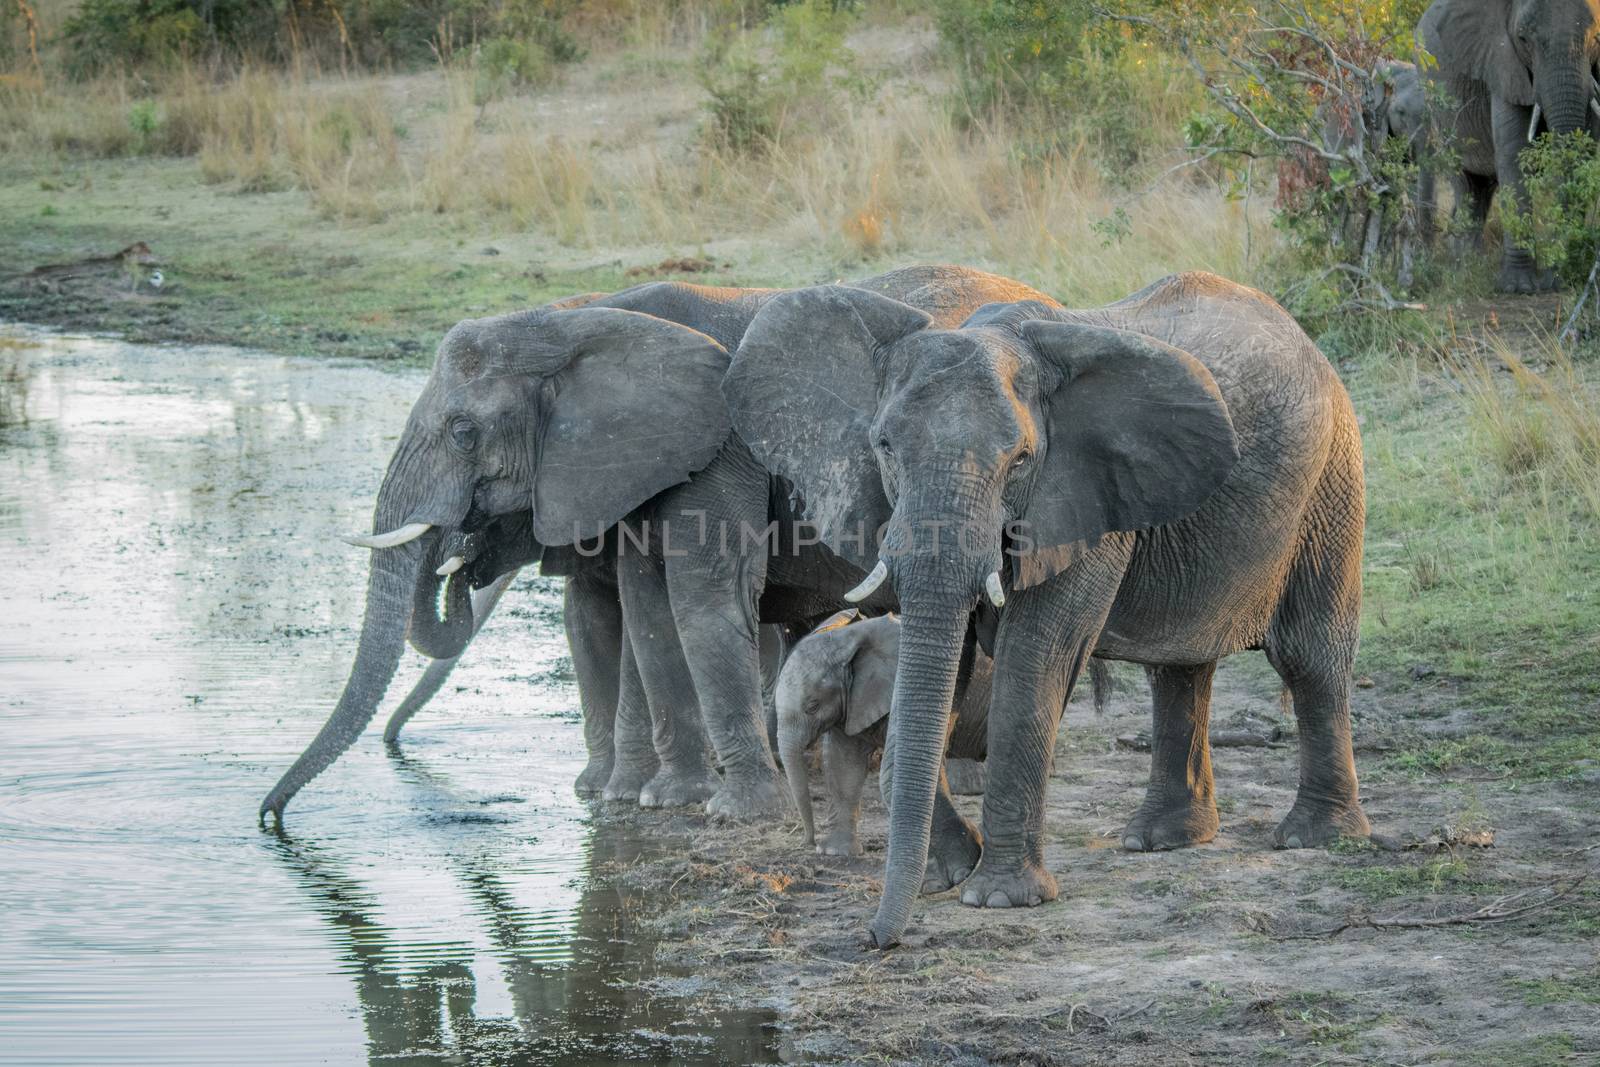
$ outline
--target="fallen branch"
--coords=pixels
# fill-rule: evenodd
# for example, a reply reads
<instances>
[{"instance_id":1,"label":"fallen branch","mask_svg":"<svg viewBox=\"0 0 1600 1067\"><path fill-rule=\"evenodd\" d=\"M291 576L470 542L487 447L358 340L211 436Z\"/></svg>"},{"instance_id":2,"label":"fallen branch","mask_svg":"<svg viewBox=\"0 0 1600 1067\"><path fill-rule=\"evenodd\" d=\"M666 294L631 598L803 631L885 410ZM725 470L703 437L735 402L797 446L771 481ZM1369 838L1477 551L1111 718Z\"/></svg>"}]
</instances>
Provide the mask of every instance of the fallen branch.
<instances>
[{"instance_id":1,"label":"fallen branch","mask_svg":"<svg viewBox=\"0 0 1600 1067\"><path fill-rule=\"evenodd\" d=\"M1456 915L1425 918L1409 918L1405 917L1375 918L1368 916L1352 917L1340 925L1321 931L1293 934L1273 934L1277 940L1307 940L1333 937L1353 929L1426 929L1460 925L1505 923L1550 908L1571 896L1589 877L1592 872L1584 872L1558 891L1551 886L1538 886L1500 897L1472 912ZM1551 892L1549 897L1527 904L1520 903L1537 892Z\"/></svg>"},{"instance_id":2,"label":"fallen branch","mask_svg":"<svg viewBox=\"0 0 1600 1067\"><path fill-rule=\"evenodd\" d=\"M1568 343L1575 339L1577 323L1592 291L1600 300L1600 290L1596 286L1597 278L1600 274L1600 250L1597 250L1594 262L1572 311L1558 335L1559 342Z\"/></svg>"}]
</instances>

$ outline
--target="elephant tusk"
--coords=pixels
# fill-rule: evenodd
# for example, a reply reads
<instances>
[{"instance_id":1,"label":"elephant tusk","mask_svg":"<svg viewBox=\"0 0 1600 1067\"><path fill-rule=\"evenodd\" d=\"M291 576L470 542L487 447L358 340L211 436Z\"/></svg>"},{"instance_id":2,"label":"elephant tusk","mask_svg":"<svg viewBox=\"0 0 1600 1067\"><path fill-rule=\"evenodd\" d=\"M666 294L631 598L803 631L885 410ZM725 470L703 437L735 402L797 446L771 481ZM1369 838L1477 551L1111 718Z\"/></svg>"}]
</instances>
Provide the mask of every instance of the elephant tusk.
<instances>
[{"instance_id":1,"label":"elephant tusk","mask_svg":"<svg viewBox=\"0 0 1600 1067\"><path fill-rule=\"evenodd\" d=\"M1598 101L1594 98L1591 98L1589 102L1589 107L1594 112L1597 117L1600 117L1600 101Z\"/></svg>"},{"instance_id":2,"label":"elephant tusk","mask_svg":"<svg viewBox=\"0 0 1600 1067\"><path fill-rule=\"evenodd\" d=\"M998 609L1003 607L1005 603L1005 597L1000 577L998 571L989 573L985 583L985 588L987 595L994 607Z\"/></svg>"},{"instance_id":3,"label":"elephant tusk","mask_svg":"<svg viewBox=\"0 0 1600 1067\"><path fill-rule=\"evenodd\" d=\"M888 574L886 562L880 560L862 583L850 591L845 593L843 599L851 603L858 603L872 594L883 582Z\"/></svg>"},{"instance_id":4,"label":"elephant tusk","mask_svg":"<svg viewBox=\"0 0 1600 1067\"><path fill-rule=\"evenodd\" d=\"M352 546L374 549L382 549L396 547L403 545L421 536L433 527L428 523L410 523L390 532L368 535L357 535L341 539Z\"/></svg>"},{"instance_id":5,"label":"elephant tusk","mask_svg":"<svg viewBox=\"0 0 1600 1067\"><path fill-rule=\"evenodd\" d=\"M1541 109L1539 103L1535 102L1532 112L1527 134L1526 140L1530 143L1534 140L1538 123L1541 116Z\"/></svg>"},{"instance_id":6,"label":"elephant tusk","mask_svg":"<svg viewBox=\"0 0 1600 1067\"><path fill-rule=\"evenodd\" d=\"M442 564L435 572L439 577L447 577L458 571L466 562L462 556L458 555L453 555Z\"/></svg>"}]
</instances>

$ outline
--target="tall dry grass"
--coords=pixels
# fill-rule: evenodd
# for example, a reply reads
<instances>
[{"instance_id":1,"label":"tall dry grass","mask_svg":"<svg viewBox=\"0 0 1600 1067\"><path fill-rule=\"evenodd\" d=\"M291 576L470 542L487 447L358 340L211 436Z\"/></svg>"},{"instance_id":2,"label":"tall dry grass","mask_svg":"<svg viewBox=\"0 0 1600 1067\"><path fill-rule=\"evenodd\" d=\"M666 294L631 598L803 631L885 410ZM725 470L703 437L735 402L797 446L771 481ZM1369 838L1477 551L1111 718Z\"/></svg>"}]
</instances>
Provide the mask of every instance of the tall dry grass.
<instances>
[{"instance_id":1,"label":"tall dry grass","mask_svg":"<svg viewBox=\"0 0 1600 1067\"><path fill-rule=\"evenodd\" d=\"M1583 383L1564 345L1547 338L1535 351L1541 370L1496 336L1489 358L1458 359L1451 370L1469 406L1479 445L1506 478L1545 503L1547 512L1600 520L1600 396Z\"/></svg>"},{"instance_id":2,"label":"tall dry grass","mask_svg":"<svg viewBox=\"0 0 1600 1067\"><path fill-rule=\"evenodd\" d=\"M1181 124L1194 98L1187 73L1151 54L1131 52L1116 60L1142 69L1108 73L1132 95L1070 116L968 115L924 76L882 78L875 93L794 105L819 115L756 154L736 154L695 133L698 90L682 62L713 24L709 7L618 3L608 8L619 50L590 61L600 71L581 85L485 103L474 96L471 70L455 69L387 79L330 76L305 66L283 72L251 68L227 75L179 66L156 84L128 77L38 89L0 88L0 149L17 158L154 154L194 157L204 179L247 193L296 187L330 218L357 224L412 212L446 216L481 230L508 227L538 232L577 250L763 245L845 265L892 259L965 260L1018 274L1070 302L1089 303L1121 296L1169 270L1202 268L1251 280L1274 240L1264 198L1238 200L1201 168L1166 169L1181 157ZM607 94L614 114L635 116L625 129L596 130L573 118L594 94ZM1120 116L1138 116L1138 141L1173 145L1170 156L1146 151L1137 165L1118 160L1134 133ZM640 66L658 74L639 83Z\"/></svg>"}]
</instances>

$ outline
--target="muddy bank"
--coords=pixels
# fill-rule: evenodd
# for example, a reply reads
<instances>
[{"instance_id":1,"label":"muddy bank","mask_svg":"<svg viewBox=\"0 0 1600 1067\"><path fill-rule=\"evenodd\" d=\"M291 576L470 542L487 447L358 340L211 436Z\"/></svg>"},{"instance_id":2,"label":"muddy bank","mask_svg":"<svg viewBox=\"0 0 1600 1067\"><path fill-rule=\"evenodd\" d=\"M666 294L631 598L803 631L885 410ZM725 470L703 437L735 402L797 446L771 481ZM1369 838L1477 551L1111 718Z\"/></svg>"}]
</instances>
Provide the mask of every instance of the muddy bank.
<instances>
[{"instance_id":1,"label":"muddy bank","mask_svg":"<svg viewBox=\"0 0 1600 1067\"><path fill-rule=\"evenodd\" d=\"M790 1027L794 1055L801 1060L908 1063L1600 1063L1600 780L1541 783L1411 779L1374 770L1374 752L1357 753L1367 772L1363 796L1376 829L1392 847L1438 838L1441 827L1492 830L1493 847L1440 847L1437 841L1396 851L1347 844L1333 851L1273 851L1270 832L1290 805L1295 781L1295 747L1220 749L1215 753L1223 831L1196 850L1134 855L1118 848L1122 822L1138 806L1148 768L1147 755L1119 749L1114 738L1147 727L1142 690L1123 693L1104 718L1078 703L1071 708L1051 788L1045 861L1061 882L1061 899L1031 911L979 911L961 906L953 892L922 898L903 947L876 954L861 946L880 886L886 822L870 781L863 825L867 854L857 861L818 857L800 848L797 826L756 830L673 824L693 835L689 854L633 866L618 877L665 896L670 908L658 920L664 957L773 1008ZM1235 661L1219 672L1215 713L1224 722L1258 725L1277 716L1275 687ZM1431 921L1473 913L1513 894L1538 910L1510 921L1327 932L1349 920ZM1372 744L1408 716L1378 690L1361 691L1358 737ZM975 819L982 798L957 798ZM635 815L623 825L655 825L657 816Z\"/></svg>"}]
</instances>

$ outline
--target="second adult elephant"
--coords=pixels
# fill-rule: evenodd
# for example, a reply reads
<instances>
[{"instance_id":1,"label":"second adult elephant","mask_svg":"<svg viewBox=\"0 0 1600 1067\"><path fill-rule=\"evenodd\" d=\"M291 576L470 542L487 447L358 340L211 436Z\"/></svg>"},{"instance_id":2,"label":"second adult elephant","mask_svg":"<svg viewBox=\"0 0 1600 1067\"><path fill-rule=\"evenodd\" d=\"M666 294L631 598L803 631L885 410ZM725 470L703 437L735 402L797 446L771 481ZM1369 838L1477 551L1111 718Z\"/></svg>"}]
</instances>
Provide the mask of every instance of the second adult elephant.
<instances>
[{"instance_id":1,"label":"second adult elephant","mask_svg":"<svg viewBox=\"0 0 1600 1067\"><path fill-rule=\"evenodd\" d=\"M1418 23L1417 40L1436 60L1429 73L1451 97L1436 125L1460 155L1460 171L1456 182L1458 207L1466 210L1474 235L1482 231L1496 189L1510 190L1524 211L1528 208L1520 164L1523 148L1542 131L1565 134L1580 130L1600 131L1596 67L1600 60L1600 6L1590 0L1434 0ZM1527 292L1553 288L1554 274L1537 266L1531 251L1506 240L1497 284L1502 291Z\"/></svg>"},{"instance_id":2,"label":"second adult elephant","mask_svg":"<svg viewBox=\"0 0 1600 1067\"><path fill-rule=\"evenodd\" d=\"M1151 665L1154 716L1151 780L1144 802L1124 829L1124 847L1142 850L1207 841L1218 827L1207 736L1211 682L1218 659L1244 649L1263 649L1292 692L1300 739L1300 790L1273 836L1280 847L1316 846L1370 829L1359 802L1350 731L1349 688L1358 631L1364 503L1360 439L1354 412L1337 374L1294 320L1267 296L1212 275L1176 275L1103 309L1068 311L1026 301L983 308L959 330L940 330L918 309L859 290L825 286L774 298L753 321L724 384L735 424L754 453L797 487L834 538L861 522L877 523L884 493L892 508L878 563L864 587L891 583L904 618L889 730L895 755L885 887L870 933L880 947L899 940L934 855L971 855L978 836L964 825L935 831L935 800L962 646L975 605L998 610L980 862L961 886L962 903L990 908L1035 905L1059 893L1043 859L1045 797L1061 708L1091 653Z\"/></svg>"},{"instance_id":3,"label":"second adult elephant","mask_svg":"<svg viewBox=\"0 0 1600 1067\"><path fill-rule=\"evenodd\" d=\"M350 679L327 723L263 801L260 813L280 815L294 793L339 756L365 728L391 679L406 640L435 659L458 656L476 630L470 592L487 581L479 553L463 555L460 545L513 516L525 519L528 548L520 558L548 558L553 548L586 559L585 543L614 560L625 634L588 643L597 648L626 644L650 710L659 765L650 785L663 804L708 800L708 812L746 817L784 804L762 714L757 625L770 600L782 600L785 618L816 616L818 601L849 586L861 572L800 545L769 573L767 551L703 543L684 553L663 542L669 525L682 533L708 521L719 531L764 530L785 496L734 435L720 390L732 347L773 292L654 284L576 306L464 321L447 334L380 487L372 534L359 540L373 551L365 619ZM935 320L953 325L985 301L1030 296L1049 301L1022 284L953 266L904 269L860 283L922 307ZM598 622L568 611L568 631L583 639ZM624 548L623 522L642 533L637 551ZM721 777L705 761L705 735L714 743Z\"/></svg>"}]
</instances>

